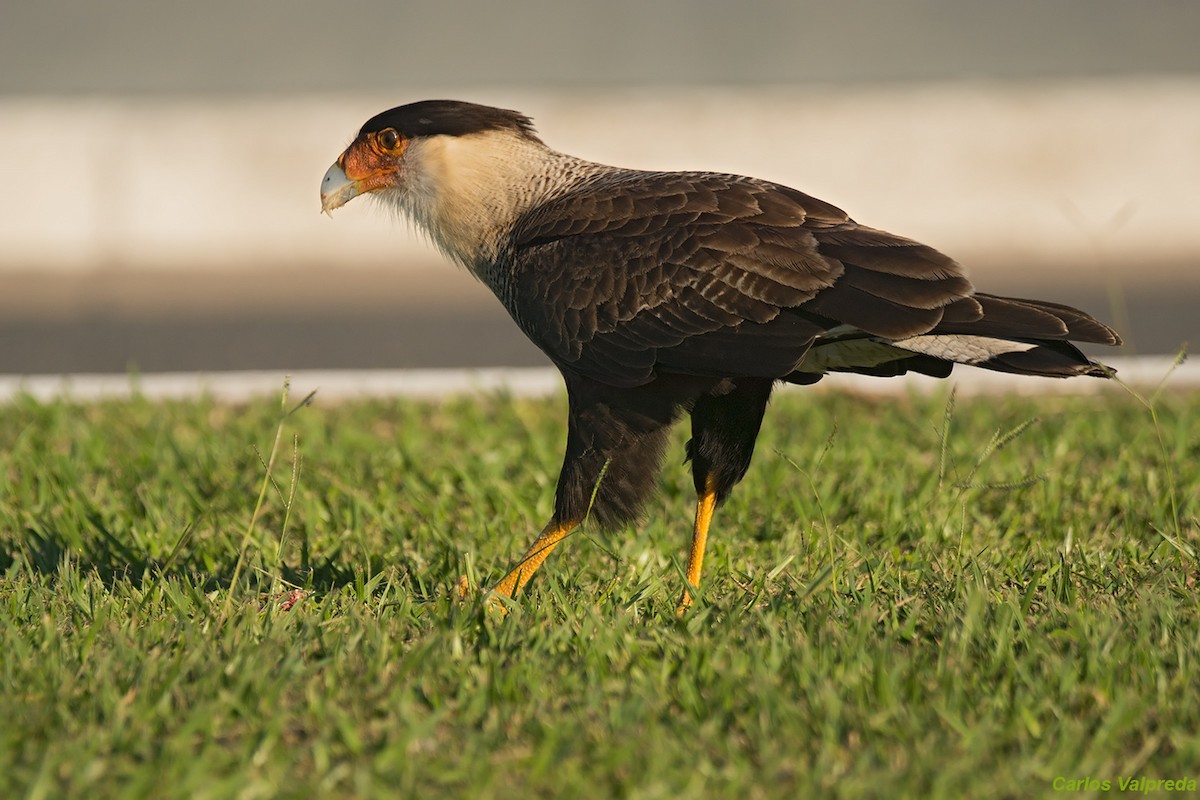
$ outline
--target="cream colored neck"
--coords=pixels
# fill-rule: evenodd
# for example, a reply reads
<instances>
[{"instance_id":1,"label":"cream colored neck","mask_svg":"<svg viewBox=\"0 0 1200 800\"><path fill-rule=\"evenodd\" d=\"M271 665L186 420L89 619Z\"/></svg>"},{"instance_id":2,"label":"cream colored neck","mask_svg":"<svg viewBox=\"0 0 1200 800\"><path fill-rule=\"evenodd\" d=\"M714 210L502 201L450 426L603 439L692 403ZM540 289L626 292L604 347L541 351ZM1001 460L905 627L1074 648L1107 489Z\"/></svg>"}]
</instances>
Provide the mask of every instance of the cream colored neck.
<instances>
[{"instance_id":1,"label":"cream colored neck","mask_svg":"<svg viewBox=\"0 0 1200 800\"><path fill-rule=\"evenodd\" d=\"M604 168L557 152L511 132L493 132L457 137L437 136L415 141L404 155L404 187L381 198L397 207L426 232L447 256L486 280L484 273L495 259L502 238L525 210L559 191L577 175L591 173Z\"/></svg>"}]
</instances>

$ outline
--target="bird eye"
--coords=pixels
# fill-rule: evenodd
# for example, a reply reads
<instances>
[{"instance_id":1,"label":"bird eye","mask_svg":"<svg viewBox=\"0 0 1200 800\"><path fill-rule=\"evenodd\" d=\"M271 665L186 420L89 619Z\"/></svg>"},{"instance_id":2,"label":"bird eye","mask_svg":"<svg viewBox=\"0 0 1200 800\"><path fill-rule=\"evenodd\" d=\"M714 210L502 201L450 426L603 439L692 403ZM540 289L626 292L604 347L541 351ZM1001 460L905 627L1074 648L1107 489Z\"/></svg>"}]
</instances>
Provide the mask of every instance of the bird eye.
<instances>
[{"instance_id":1,"label":"bird eye","mask_svg":"<svg viewBox=\"0 0 1200 800\"><path fill-rule=\"evenodd\" d=\"M392 150L396 148L399 143L400 137L397 131L392 128L386 128L378 134L378 142L385 150Z\"/></svg>"}]
</instances>

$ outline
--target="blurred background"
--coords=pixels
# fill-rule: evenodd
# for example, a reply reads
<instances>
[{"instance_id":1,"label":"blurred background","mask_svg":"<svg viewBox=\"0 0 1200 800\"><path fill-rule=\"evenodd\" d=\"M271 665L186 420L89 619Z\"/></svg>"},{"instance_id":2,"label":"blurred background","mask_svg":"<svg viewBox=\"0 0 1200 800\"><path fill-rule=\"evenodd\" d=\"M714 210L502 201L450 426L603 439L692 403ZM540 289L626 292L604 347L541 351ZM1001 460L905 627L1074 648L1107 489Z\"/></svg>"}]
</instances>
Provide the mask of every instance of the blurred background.
<instances>
[{"instance_id":1,"label":"blurred background","mask_svg":"<svg viewBox=\"0 0 1200 800\"><path fill-rule=\"evenodd\" d=\"M364 120L383 109L419 99L449 97L516 108L531 115L551 147L632 168L733 170L786 183L840 206L861 222L922 240L958 258L983 290L1053 300L1081 306L1122 329L1129 354L1175 353L1183 341L1200 341L1200 6L1189 0L894 0L887 2L608 0L604 3L521 0L424 3L291 0L179 2L6 0L0 19L0 374L204 370L536 365L546 363L485 290L372 203L354 202L329 219L319 215L319 179Z\"/></svg>"}]
</instances>

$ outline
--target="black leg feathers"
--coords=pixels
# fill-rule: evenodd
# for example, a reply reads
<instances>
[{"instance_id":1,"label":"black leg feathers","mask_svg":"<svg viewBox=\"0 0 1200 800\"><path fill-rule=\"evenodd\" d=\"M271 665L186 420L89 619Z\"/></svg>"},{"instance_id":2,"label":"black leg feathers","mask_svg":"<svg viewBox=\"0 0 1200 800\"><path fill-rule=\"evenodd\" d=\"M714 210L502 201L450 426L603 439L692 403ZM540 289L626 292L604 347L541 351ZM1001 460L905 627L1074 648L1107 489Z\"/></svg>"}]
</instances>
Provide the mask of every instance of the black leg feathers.
<instances>
[{"instance_id":1,"label":"black leg feathers","mask_svg":"<svg viewBox=\"0 0 1200 800\"><path fill-rule=\"evenodd\" d=\"M715 491L717 502L723 501L748 470L763 417L775 381L768 379L737 379L731 391L723 394L706 394L697 400L691 412L692 438L687 444L687 457L691 461L695 487L698 494L703 494L708 487Z\"/></svg>"}]
</instances>

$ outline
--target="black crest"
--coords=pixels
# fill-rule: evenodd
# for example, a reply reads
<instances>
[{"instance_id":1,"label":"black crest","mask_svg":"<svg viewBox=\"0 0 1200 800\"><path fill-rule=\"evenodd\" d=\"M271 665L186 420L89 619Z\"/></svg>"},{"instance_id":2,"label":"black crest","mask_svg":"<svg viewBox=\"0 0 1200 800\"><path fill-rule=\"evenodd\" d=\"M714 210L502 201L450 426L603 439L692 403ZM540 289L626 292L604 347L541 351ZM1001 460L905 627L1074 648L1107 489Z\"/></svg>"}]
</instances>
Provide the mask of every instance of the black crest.
<instances>
[{"instance_id":1,"label":"black crest","mask_svg":"<svg viewBox=\"0 0 1200 800\"><path fill-rule=\"evenodd\" d=\"M453 100L427 100L397 107L381 113L367 121L359 133L366 133L392 128L406 138L439 135L459 136L490 131L509 130L538 141L530 118L518 112L499 108Z\"/></svg>"}]
</instances>

